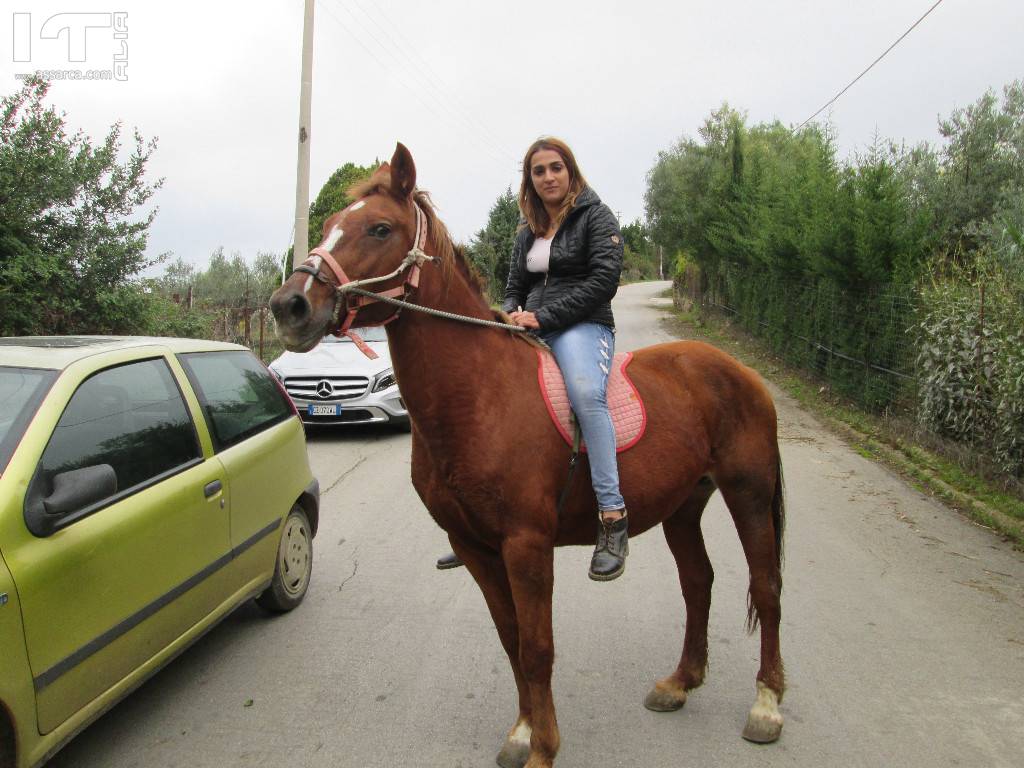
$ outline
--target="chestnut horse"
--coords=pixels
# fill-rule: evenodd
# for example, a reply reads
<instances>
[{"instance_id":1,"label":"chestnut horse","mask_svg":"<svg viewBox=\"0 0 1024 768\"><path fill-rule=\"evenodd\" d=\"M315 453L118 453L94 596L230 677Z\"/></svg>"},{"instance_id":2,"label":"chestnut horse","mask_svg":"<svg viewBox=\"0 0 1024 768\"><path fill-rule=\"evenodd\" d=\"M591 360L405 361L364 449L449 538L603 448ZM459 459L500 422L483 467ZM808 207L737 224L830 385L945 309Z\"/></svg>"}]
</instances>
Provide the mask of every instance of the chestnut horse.
<instances>
[{"instance_id":1,"label":"chestnut horse","mask_svg":"<svg viewBox=\"0 0 1024 768\"><path fill-rule=\"evenodd\" d=\"M368 296L367 285L377 294L483 321L496 321L473 270L437 218L426 193L417 190L414 163L408 150L399 143L391 160L350 193L358 201L326 220L321 244L270 299L280 338L290 351L309 351L326 333L385 322L395 371L412 423L412 482L420 497L482 590L518 686L519 712L498 757L499 766L551 767L560 744L551 687L554 650L552 631L553 547L594 543L598 523L596 502L585 471L576 472L572 491L560 514L556 504L567 475L568 449L550 419L537 387L537 349L510 328L485 328L404 308L397 319L394 305ZM679 665L650 689L644 704L655 711L678 710L706 675L708 621L713 574L700 529L701 514L715 489L722 491L749 565L748 629L760 626L761 656L756 698L742 736L754 742L777 740L783 721L778 708L785 686L779 646L781 567L784 507L774 405L759 376L722 352L702 343L679 341L638 350L628 370L645 403L649 426L644 439L618 457L632 537L660 524L675 560L686 609L685 635Z\"/></svg>"}]
</instances>

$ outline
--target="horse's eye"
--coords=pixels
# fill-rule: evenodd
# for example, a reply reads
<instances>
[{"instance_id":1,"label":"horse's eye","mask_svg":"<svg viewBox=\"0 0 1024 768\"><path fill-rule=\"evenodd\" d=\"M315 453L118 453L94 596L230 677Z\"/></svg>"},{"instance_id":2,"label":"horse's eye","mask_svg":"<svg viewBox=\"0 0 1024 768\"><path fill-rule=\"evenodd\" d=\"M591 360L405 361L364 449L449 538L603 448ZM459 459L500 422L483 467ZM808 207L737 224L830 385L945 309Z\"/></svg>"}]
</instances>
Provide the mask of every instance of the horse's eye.
<instances>
[{"instance_id":1,"label":"horse's eye","mask_svg":"<svg viewBox=\"0 0 1024 768\"><path fill-rule=\"evenodd\" d=\"M391 232L391 228L389 224L384 223L380 223L369 228L368 233L373 237L382 240L386 238Z\"/></svg>"}]
</instances>

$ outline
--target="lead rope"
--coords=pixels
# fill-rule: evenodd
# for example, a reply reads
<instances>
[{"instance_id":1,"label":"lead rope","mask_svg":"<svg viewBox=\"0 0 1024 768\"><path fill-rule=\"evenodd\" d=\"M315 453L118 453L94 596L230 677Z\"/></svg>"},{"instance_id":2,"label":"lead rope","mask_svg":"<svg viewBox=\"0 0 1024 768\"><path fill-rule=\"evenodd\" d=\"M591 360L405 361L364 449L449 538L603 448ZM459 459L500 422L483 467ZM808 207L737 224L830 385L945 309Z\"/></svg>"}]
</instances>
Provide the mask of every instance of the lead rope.
<instances>
[{"instance_id":1,"label":"lead rope","mask_svg":"<svg viewBox=\"0 0 1024 768\"><path fill-rule=\"evenodd\" d=\"M419 305L390 297L386 297L357 287L348 288L349 282L343 292L372 297L387 304L420 312L433 316L465 322L471 324L502 329L513 332L524 332L529 330L523 327L506 323L485 320L457 314Z\"/></svg>"}]
</instances>

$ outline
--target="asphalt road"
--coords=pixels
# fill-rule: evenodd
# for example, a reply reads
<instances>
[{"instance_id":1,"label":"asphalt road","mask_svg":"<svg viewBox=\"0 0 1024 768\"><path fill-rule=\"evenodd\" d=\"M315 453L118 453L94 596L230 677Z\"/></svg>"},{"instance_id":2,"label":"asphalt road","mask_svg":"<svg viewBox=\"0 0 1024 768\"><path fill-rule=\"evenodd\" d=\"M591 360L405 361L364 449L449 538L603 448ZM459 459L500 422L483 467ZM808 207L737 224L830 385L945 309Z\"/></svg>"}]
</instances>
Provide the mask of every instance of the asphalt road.
<instances>
[{"instance_id":1,"label":"asphalt road","mask_svg":"<svg viewBox=\"0 0 1024 768\"><path fill-rule=\"evenodd\" d=\"M626 575L603 585L586 579L589 550L569 547L556 555L554 688L562 739L559 768L602 766L1020 766L1024 745L1024 556L850 449L775 389L779 412L788 506L782 641L789 686L782 708L787 721L778 744L754 747L739 735L754 696L758 638L744 634L746 567L731 521L717 495L704 514L704 534L716 572L710 630L710 669L706 683L678 713L652 714L640 704L652 681L673 669L682 646L683 608L671 556L658 530L633 540ZM450 766L490 766L516 714L514 683L480 594L465 569L438 573L432 564L448 543L426 514L409 482L409 436L377 429L311 433L308 452L324 493L313 580L306 602L293 614L271 619L246 605L63 750L50 765L70 768ZM615 301L620 351L666 340L655 297L667 283L625 286Z\"/></svg>"}]
</instances>

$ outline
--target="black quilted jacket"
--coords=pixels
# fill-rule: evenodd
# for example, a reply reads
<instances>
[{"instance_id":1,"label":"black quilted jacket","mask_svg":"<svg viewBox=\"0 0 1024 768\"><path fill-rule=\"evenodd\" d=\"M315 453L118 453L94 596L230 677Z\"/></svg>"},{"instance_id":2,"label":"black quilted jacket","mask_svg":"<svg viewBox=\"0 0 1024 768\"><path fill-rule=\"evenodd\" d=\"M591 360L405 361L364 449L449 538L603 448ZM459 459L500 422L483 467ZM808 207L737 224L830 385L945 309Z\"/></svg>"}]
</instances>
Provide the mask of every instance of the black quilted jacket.
<instances>
[{"instance_id":1,"label":"black quilted jacket","mask_svg":"<svg viewBox=\"0 0 1024 768\"><path fill-rule=\"evenodd\" d=\"M610 303L617 290L623 259L623 240L614 214L588 186L581 193L552 241L548 274L527 272L525 259L536 237L527 227L520 231L515 241L503 306L503 311L510 312L522 306L524 310L534 312L543 332L559 330L583 321L595 322L614 328L614 320Z\"/></svg>"}]
</instances>

